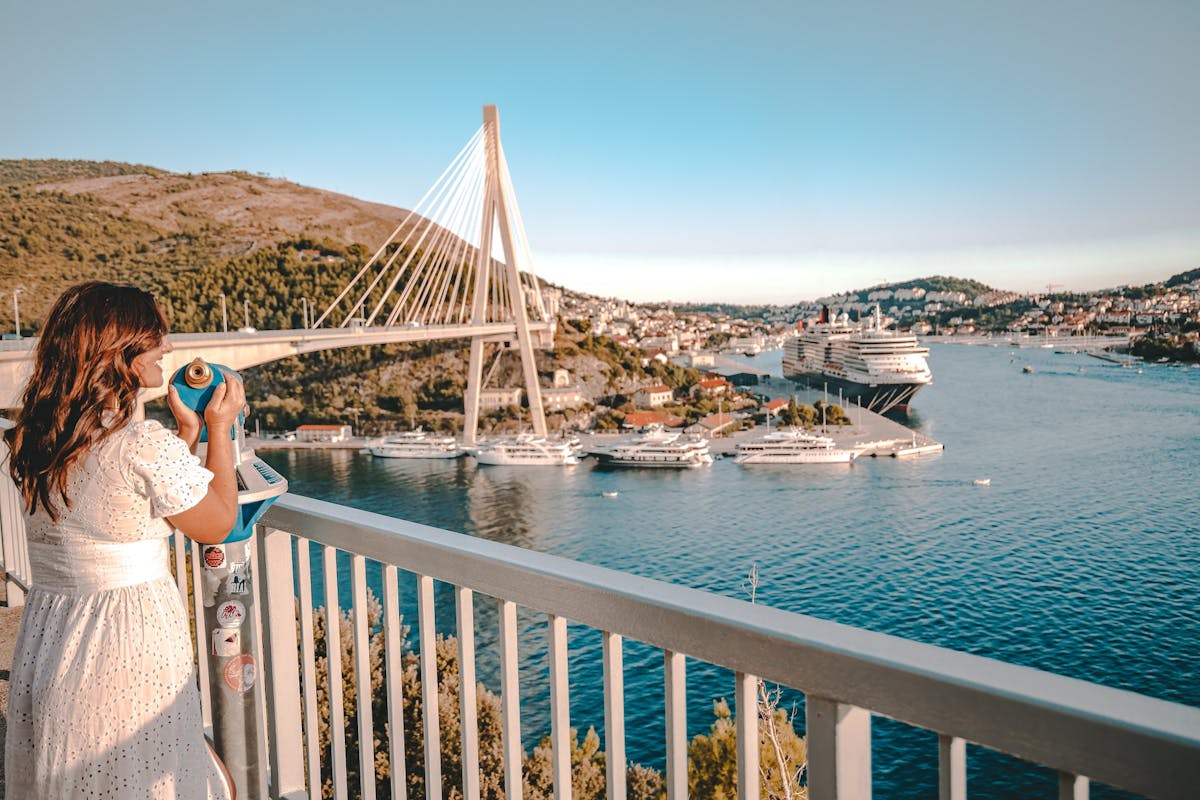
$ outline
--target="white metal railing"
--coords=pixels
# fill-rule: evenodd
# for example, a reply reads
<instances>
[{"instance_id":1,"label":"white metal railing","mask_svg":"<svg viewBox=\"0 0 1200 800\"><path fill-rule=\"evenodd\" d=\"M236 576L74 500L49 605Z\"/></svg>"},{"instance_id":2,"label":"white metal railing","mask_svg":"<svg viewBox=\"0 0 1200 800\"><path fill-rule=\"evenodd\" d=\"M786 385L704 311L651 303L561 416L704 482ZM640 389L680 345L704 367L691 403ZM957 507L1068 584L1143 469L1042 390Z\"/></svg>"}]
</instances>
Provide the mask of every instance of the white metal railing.
<instances>
[{"instance_id":1,"label":"white metal railing","mask_svg":"<svg viewBox=\"0 0 1200 800\"><path fill-rule=\"evenodd\" d=\"M26 544L25 527L21 500L16 486L8 475L8 445L0 438L0 557L3 561L6 602L9 607L22 606L31 583L29 559ZM0 417L0 433L13 427L14 422Z\"/></svg>"},{"instance_id":2,"label":"white metal railing","mask_svg":"<svg viewBox=\"0 0 1200 800\"><path fill-rule=\"evenodd\" d=\"M435 580L455 587L464 731L473 731L474 685L473 603L475 593L497 599L507 797L519 797L521 753L516 620L517 606L546 614L550 645L549 692L556 797L570 798L569 723L566 620L602 631L609 798L625 797L622 644L626 637L664 650L668 798L684 798L687 792L684 655L733 670L738 708L755 708L754 693L759 677L805 693L810 798L866 798L871 796L871 715L880 715L938 732L942 798L966 797L966 741L977 743L1060 771L1060 798L1087 797L1089 778L1153 797L1192 797L1200 783L1200 709L854 628L295 495L286 495L265 515L257 546L258 583L262 592L273 797L298 798L313 788L320 756L312 739L316 717L308 548L323 547L325 606L338 607L335 549L351 553L354 669L361 676L366 668L365 558L384 565L384 617L389 673L387 684L394 797L403 795L402 747L396 740L401 698L397 667L399 618L395 585L397 568L418 575L419 654L426 708L437 709L433 656ZM738 775L750 777L738 788L741 799L757 798L758 736L755 715L738 714ZM440 797L437 714L425 713L426 797ZM463 743L464 797L478 797L477 734L465 733ZM332 754L336 798L347 797L345 753L334 740ZM371 742L370 700L359 691L360 742ZM329 698L340 704L340 677L330 670ZM366 773L375 758L369 745L361 750L359 769ZM338 631L328 628L329 642L336 647Z\"/></svg>"},{"instance_id":3,"label":"white metal railing","mask_svg":"<svg viewBox=\"0 0 1200 800\"><path fill-rule=\"evenodd\" d=\"M392 763L391 796L406 797L398 570L417 575L418 652L425 710L438 709L435 656L434 583L454 586L461 681L463 792L467 800L479 797L479 741L473 718L475 703L473 613L476 593L497 599L504 783L507 798L520 798L522 751L517 607L545 613L550 643L549 693L555 797L570 798L569 719L566 621L571 620L602 632L605 734L609 798L625 798L625 742L622 643L627 637L664 651L668 798L687 797L684 656L733 670L738 709L755 708L754 693L759 677L805 693L809 796L815 800L871 797L871 716L888 717L939 733L940 797L966 798L966 742L972 742L1059 770L1059 798L1087 798L1089 778L1152 797L1191 798L1200 784L1200 709L854 628L291 494L267 511L254 546L255 624L261 626L258 704L268 744L271 798L320 798L322 766L332 772L335 798L348 798L347 772L373 775L375 739L387 750ZM357 692L359 763L348 766L346 740L336 722L328 751L319 746L313 609L342 607L337 574L338 552L349 553L352 668L359 677L368 669L366 561L382 564L384 665L388 736L371 719L371 692ZM756 715L737 714L739 798L759 797ZM442 781L437 713L423 713L426 798L440 798ZM325 688L333 721L344 720L341 659L331 658ZM15 495L0 487L6 568L23 532L11 525ZM314 598L310 561L317 546L324 574L320 599ZM326 647L341 652L338 614L327 614ZM181 591L187 591L184 549L177 547L175 564ZM366 780L361 797L374 798L374 785ZM199 679L208 715L207 675ZM199 574L198 548L192 548L193 574Z\"/></svg>"}]
</instances>

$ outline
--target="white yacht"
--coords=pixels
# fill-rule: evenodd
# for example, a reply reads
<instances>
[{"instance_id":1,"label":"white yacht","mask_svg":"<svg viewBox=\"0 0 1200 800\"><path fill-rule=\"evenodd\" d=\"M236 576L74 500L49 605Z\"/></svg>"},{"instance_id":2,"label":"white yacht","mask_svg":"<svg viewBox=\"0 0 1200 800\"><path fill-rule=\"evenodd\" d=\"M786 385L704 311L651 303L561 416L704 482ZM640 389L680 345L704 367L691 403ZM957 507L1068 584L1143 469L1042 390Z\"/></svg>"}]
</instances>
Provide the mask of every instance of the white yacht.
<instances>
[{"instance_id":1,"label":"white yacht","mask_svg":"<svg viewBox=\"0 0 1200 800\"><path fill-rule=\"evenodd\" d=\"M390 458L455 458L462 456L465 452L454 437L436 434L417 429L417 430L398 433L368 445L367 450L374 456Z\"/></svg>"},{"instance_id":2,"label":"white yacht","mask_svg":"<svg viewBox=\"0 0 1200 800\"><path fill-rule=\"evenodd\" d=\"M478 463L492 465L539 466L575 465L579 463L578 452L569 440L563 439L554 440L529 434L520 434L516 436L480 442L471 452Z\"/></svg>"},{"instance_id":3,"label":"white yacht","mask_svg":"<svg viewBox=\"0 0 1200 800\"><path fill-rule=\"evenodd\" d=\"M607 466L684 469L705 466L713 463L707 439L686 436L678 432L669 432L656 426L632 440L615 446L606 452L597 452L600 463Z\"/></svg>"},{"instance_id":4,"label":"white yacht","mask_svg":"<svg viewBox=\"0 0 1200 800\"><path fill-rule=\"evenodd\" d=\"M797 429L790 429L769 433L763 436L738 443L734 462L741 464L771 463L776 464L815 464L850 463L857 455L857 451L838 448L831 438L808 433Z\"/></svg>"}]
</instances>

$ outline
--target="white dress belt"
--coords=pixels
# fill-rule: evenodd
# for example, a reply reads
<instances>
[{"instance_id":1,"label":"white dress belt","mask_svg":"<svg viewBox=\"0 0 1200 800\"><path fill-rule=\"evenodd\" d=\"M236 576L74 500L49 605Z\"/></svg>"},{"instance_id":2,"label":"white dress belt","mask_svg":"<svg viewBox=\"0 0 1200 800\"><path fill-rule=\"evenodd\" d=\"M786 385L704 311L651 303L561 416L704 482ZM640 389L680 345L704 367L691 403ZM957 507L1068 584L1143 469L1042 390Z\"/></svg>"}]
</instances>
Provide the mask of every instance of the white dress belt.
<instances>
[{"instance_id":1,"label":"white dress belt","mask_svg":"<svg viewBox=\"0 0 1200 800\"><path fill-rule=\"evenodd\" d=\"M166 537L128 542L112 542L76 539L64 539L56 541L28 542L33 588L61 594L80 595L132 586L171 575L169 567L169 549Z\"/></svg>"}]
</instances>

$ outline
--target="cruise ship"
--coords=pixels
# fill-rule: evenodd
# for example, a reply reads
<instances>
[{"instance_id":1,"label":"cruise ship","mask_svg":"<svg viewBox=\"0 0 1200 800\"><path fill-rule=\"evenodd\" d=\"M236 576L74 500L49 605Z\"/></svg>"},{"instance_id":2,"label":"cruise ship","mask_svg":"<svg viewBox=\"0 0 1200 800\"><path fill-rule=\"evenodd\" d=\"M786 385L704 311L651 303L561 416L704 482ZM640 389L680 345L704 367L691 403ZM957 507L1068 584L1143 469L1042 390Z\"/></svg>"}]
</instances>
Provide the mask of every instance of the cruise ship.
<instances>
[{"instance_id":1,"label":"cruise ship","mask_svg":"<svg viewBox=\"0 0 1200 800\"><path fill-rule=\"evenodd\" d=\"M809 433L796 429L789 429L769 433L763 436L738 443L734 460L738 464L818 464L851 463L857 455L857 451L838 448L832 438Z\"/></svg>"},{"instance_id":2,"label":"cruise ship","mask_svg":"<svg viewBox=\"0 0 1200 800\"><path fill-rule=\"evenodd\" d=\"M885 330L877 306L874 313L866 322L852 323L844 312L830 322L827 308L822 310L820 321L785 343L782 364L784 377L808 387L841 393L847 404L857 402L863 407L880 414L894 409L906 411L915 393L931 382L931 373L927 360L928 348L918 345L915 335Z\"/></svg>"},{"instance_id":3,"label":"cruise ship","mask_svg":"<svg viewBox=\"0 0 1200 800\"><path fill-rule=\"evenodd\" d=\"M709 451L709 445L706 439L689 437L677 432L668 432L656 426L632 440L615 446L606 452L595 453L601 464L607 466L676 469L689 469L713 464L713 458Z\"/></svg>"},{"instance_id":4,"label":"cruise ship","mask_svg":"<svg viewBox=\"0 0 1200 800\"><path fill-rule=\"evenodd\" d=\"M551 440L531 434L520 434L517 436L481 442L470 452L478 463L491 465L528 466L553 466L574 465L579 463L578 448L568 439Z\"/></svg>"},{"instance_id":5,"label":"cruise ship","mask_svg":"<svg viewBox=\"0 0 1200 800\"><path fill-rule=\"evenodd\" d=\"M419 429L400 433L387 437L381 441L369 444L366 449L374 456L389 458L456 458L462 456L465 452L454 437L429 433Z\"/></svg>"}]
</instances>

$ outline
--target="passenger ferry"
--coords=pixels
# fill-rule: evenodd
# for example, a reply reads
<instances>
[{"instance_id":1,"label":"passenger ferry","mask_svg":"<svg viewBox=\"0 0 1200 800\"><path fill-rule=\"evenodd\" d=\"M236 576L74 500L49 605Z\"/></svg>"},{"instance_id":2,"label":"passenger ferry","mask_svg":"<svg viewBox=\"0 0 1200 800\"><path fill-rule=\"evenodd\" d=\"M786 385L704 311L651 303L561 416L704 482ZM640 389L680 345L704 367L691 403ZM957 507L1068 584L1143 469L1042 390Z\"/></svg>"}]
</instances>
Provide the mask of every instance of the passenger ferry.
<instances>
[{"instance_id":1,"label":"passenger ferry","mask_svg":"<svg viewBox=\"0 0 1200 800\"><path fill-rule=\"evenodd\" d=\"M434 434L418 429L413 431L402 432L385 438L381 441L366 446L371 455L388 458L456 458L462 456L465 452L454 437Z\"/></svg>"},{"instance_id":2,"label":"passenger ferry","mask_svg":"<svg viewBox=\"0 0 1200 800\"><path fill-rule=\"evenodd\" d=\"M601 464L607 466L678 469L696 468L712 464L713 458L709 450L708 440L684 435L678 432L669 432L656 425L631 441L616 445L608 451L595 453Z\"/></svg>"},{"instance_id":3,"label":"passenger ferry","mask_svg":"<svg viewBox=\"0 0 1200 800\"><path fill-rule=\"evenodd\" d=\"M805 331L785 342L782 364L784 378L816 389L839 390L849 403L857 401L865 408L881 414L892 409L906 410L916 392L931 382L932 378L927 359L929 349L918 344L915 335L883 329L879 306L865 323L851 323L845 311L830 321L827 307L822 310L820 320Z\"/></svg>"},{"instance_id":4,"label":"passenger ferry","mask_svg":"<svg viewBox=\"0 0 1200 800\"><path fill-rule=\"evenodd\" d=\"M790 429L773 432L757 438L738 443L736 448L735 463L744 464L818 464L851 463L857 455L857 451L838 448L832 438L809 433L796 429Z\"/></svg>"},{"instance_id":5,"label":"passenger ferry","mask_svg":"<svg viewBox=\"0 0 1200 800\"><path fill-rule=\"evenodd\" d=\"M536 466L553 466L574 465L579 463L578 450L570 439L553 440L531 434L520 434L516 436L480 442L471 452L477 463L491 465Z\"/></svg>"}]
</instances>

